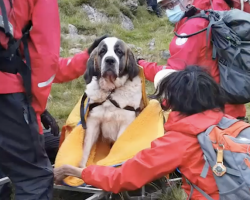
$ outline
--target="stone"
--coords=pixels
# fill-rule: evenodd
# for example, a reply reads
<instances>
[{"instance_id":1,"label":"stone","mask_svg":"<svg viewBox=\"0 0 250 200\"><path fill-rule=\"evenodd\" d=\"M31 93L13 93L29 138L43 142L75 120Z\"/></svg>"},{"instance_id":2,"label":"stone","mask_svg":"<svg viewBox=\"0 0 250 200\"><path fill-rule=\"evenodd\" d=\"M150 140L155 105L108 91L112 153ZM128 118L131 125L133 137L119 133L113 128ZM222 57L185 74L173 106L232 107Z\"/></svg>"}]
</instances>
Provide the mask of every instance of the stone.
<instances>
[{"instance_id":1,"label":"stone","mask_svg":"<svg viewBox=\"0 0 250 200\"><path fill-rule=\"evenodd\" d=\"M133 44L127 44L128 47L132 50L132 49L136 49L136 46Z\"/></svg>"},{"instance_id":2,"label":"stone","mask_svg":"<svg viewBox=\"0 0 250 200\"><path fill-rule=\"evenodd\" d=\"M131 19L124 15L125 14L120 13L120 17L119 18L121 19L119 19L121 23L122 28L124 28L126 30L133 30L134 29L134 25Z\"/></svg>"},{"instance_id":3,"label":"stone","mask_svg":"<svg viewBox=\"0 0 250 200\"><path fill-rule=\"evenodd\" d=\"M64 100L69 100L71 95L71 92L70 91L67 91L63 92L62 96Z\"/></svg>"},{"instance_id":4,"label":"stone","mask_svg":"<svg viewBox=\"0 0 250 200\"><path fill-rule=\"evenodd\" d=\"M96 9L86 4L83 4L82 6L83 10L87 15L90 21L90 22L94 23L93 22L105 23L110 22L109 18L104 14L100 12Z\"/></svg>"},{"instance_id":5,"label":"stone","mask_svg":"<svg viewBox=\"0 0 250 200\"><path fill-rule=\"evenodd\" d=\"M79 42L83 43L87 42L87 38L83 35L75 35L67 34L63 34L61 35L63 39L68 40L69 40L73 43L81 43Z\"/></svg>"},{"instance_id":6,"label":"stone","mask_svg":"<svg viewBox=\"0 0 250 200\"><path fill-rule=\"evenodd\" d=\"M77 44L74 45L75 48L80 49L82 48L82 44L77 43Z\"/></svg>"},{"instance_id":7,"label":"stone","mask_svg":"<svg viewBox=\"0 0 250 200\"><path fill-rule=\"evenodd\" d=\"M162 59L166 60L171 56L169 50L165 50L161 52L161 57Z\"/></svg>"},{"instance_id":8,"label":"stone","mask_svg":"<svg viewBox=\"0 0 250 200\"><path fill-rule=\"evenodd\" d=\"M155 38L154 38L148 43L149 49L150 50L154 50L155 48Z\"/></svg>"},{"instance_id":9,"label":"stone","mask_svg":"<svg viewBox=\"0 0 250 200\"><path fill-rule=\"evenodd\" d=\"M108 17L106 14L102 13L96 9L88 5L84 4L82 6L83 10L87 15L90 21L90 22L95 23L111 23L116 21L117 19L117 18L112 17ZM123 14L124 13L120 13L119 16L119 22L121 23L121 27L126 30L132 30L134 29L134 25L131 19Z\"/></svg>"},{"instance_id":10,"label":"stone","mask_svg":"<svg viewBox=\"0 0 250 200\"><path fill-rule=\"evenodd\" d=\"M52 101L53 97L51 94L49 94L48 99L48 101Z\"/></svg>"},{"instance_id":11,"label":"stone","mask_svg":"<svg viewBox=\"0 0 250 200\"><path fill-rule=\"evenodd\" d=\"M82 50L77 48L73 48L69 50L69 54L74 55L78 53L82 52Z\"/></svg>"},{"instance_id":12,"label":"stone","mask_svg":"<svg viewBox=\"0 0 250 200\"><path fill-rule=\"evenodd\" d=\"M139 2L137 1L139 0L125 0L127 1L123 2L124 5L128 7L131 11L136 11L138 7Z\"/></svg>"},{"instance_id":13,"label":"stone","mask_svg":"<svg viewBox=\"0 0 250 200\"><path fill-rule=\"evenodd\" d=\"M77 35L78 34L78 30L77 29L74 25L70 24L68 24L68 28L70 36L71 35Z\"/></svg>"}]
</instances>

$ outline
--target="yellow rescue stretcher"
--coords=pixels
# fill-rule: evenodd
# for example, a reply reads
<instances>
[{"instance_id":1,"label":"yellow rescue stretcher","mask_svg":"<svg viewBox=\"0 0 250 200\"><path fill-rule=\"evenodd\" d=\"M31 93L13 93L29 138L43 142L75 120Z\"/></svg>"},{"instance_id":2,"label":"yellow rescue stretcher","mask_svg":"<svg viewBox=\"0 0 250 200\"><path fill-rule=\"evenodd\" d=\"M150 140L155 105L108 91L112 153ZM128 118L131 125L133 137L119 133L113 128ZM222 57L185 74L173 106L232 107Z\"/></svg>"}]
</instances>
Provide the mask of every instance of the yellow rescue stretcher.
<instances>
[{"instance_id":1,"label":"yellow rescue stretcher","mask_svg":"<svg viewBox=\"0 0 250 200\"><path fill-rule=\"evenodd\" d=\"M150 147L152 141L164 135L164 130L163 125L165 120L167 120L168 114L162 111L160 104L157 100L148 100L145 89L145 79L143 70L140 66L140 75L142 82L142 102L145 108L142 111L137 117L127 128L124 132L112 146L99 139L92 149L87 164L87 166L95 164L95 165L110 166L118 167L144 149ZM58 167L67 164L78 167L82 157L83 151L82 152L85 131L82 127L80 113L81 97L80 99L73 109L62 129L60 141L60 147L55 162L55 167ZM106 193L99 189L86 185L83 180L69 176L63 180L64 186L55 185L55 188L61 189L78 190L86 192L93 192L94 196L90 199L99 199ZM85 115L85 120L87 120L88 112L88 99L86 99L84 103Z\"/></svg>"}]
</instances>

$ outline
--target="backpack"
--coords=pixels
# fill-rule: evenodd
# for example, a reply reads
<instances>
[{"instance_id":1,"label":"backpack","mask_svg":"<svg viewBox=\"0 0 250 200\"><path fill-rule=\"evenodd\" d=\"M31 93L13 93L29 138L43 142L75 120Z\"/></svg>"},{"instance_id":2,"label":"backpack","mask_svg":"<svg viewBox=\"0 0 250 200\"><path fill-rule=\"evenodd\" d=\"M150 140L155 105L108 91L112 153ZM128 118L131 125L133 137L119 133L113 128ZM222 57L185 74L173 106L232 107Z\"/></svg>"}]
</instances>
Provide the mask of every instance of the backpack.
<instances>
[{"instance_id":1,"label":"backpack","mask_svg":"<svg viewBox=\"0 0 250 200\"><path fill-rule=\"evenodd\" d=\"M219 192L220 200L249 200L250 198L250 124L240 121L236 119L231 119L223 117L218 125L213 125L209 127L203 132L198 135L198 140L204 155L205 164L201 173L200 176L204 178L206 177L209 167L211 167ZM190 199L192 195L194 188L198 190L205 198L209 200L213 200L212 198L197 186L186 179L191 186L190 194L188 199Z\"/></svg>"},{"instance_id":2,"label":"backpack","mask_svg":"<svg viewBox=\"0 0 250 200\"><path fill-rule=\"evenodd\" d=\"M206 31L206 42L208 46L210 32L211 30L211 40L213 47L212 56L212 60L218 58L218 66L220 74L220 86L224 89L226 96L227 103L234 104L244 104L250 102L250 13L245 12L238 9L234 9L225 11L205 10L201 10L200 13L190 16L187 20L195 18L203 18L209 21L209 26L195 33L187 35L180 35L175 32L175 35L180 38L187 38L193 36L202 32Z\"/></svg>"},{"instance_id":3,"label":"backpack","mask_svg":"<svg viewBox=\"0 0 250 200\"><path fill-rule=\"evenodd\" d=\"M4 33L9 39L8 44L8 48L6 49L0 46L0 71L2 72L14 74L20 74L22 78L24 87L28 101L31 102L31 68L29 52L28 48L28 44L29 32L32 26L31 20L23 29L22 32L22 37L18 40L17 41L14 37L14 30L12 24L8 21L8 17L6 9L4 2L4 0L0 0L0 6L2 14L1 16L0 14L0 31ZM21 43L23 43L24 50L25 62L19 51L19 48ZM9 0L10 6L12 10L13 8L12 0Z\"/></svg>"}]
</instances>

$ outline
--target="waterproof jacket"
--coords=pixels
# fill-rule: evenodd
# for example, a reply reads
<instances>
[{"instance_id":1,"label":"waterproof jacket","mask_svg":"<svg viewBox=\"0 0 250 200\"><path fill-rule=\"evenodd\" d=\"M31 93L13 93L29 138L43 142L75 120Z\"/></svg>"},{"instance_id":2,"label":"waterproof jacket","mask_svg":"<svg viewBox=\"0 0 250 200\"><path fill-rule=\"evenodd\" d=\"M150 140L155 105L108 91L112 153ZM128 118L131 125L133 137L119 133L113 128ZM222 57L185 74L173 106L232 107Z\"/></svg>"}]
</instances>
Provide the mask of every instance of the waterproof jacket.
<instances>
[{"instance_id":1,"label":"waterproof jacket","mask_svg":"<svg viewBox=\"0 0 250 200\"><path fill-rule=\"evenodd\" d=\"M102 189L106 191L111 191L115 193L126 190L134 190L139 188L153 180L157 179L174 171L178 167L184 176L208 194L215 200L219 200L218 189L210 167L206 178L202 178L200 175L205 163L202 150L199 144L197 137L198 134L206 130L209 126L218 124L224 115L222 112L215 112L210 110L205 112L189 116L188 117L180 116L178 112L171 112L165 126L166 134L152 142L151 147L140 152L131 159L125 162L120 168L92 165L83 170L82 175L82 179L88 184ZM195 188L191 200L207 200ZM183 177L183 188L188 195L190 192L190 187ZM227 117L232 118L232 117L225 115Z\"/></svg>"},{"instance_id":2,"label":"waterproof jacket","mask_svg":"<svg viewBox=\"0 0 250 200\"><path fill-rule=\"evenodd\" d=\"M58 4L58 0L12 0L13 8L11 8L9 0L4 0L5 5L10 23L13 25L14 31L14 39L20 39L22 35L21 31L28 23L30 19L33 25L30 34L30 39L28 42L29 53L30 53L32 77L32 105L35 110L40 128L40 133L42 133L42 127L40 123L40 115L45 109L48 97L50 93L52 83L60 83L70 81L80 76L85 72L87 59L89 58L87 51L80 53L72 58L59 58L60 42L60 25ZM0 72L0 94L24 92L21 75L18 75ZM3 48L7 48L8 39L3 32L0 32L0 43ZM21 52L23 55L23 47L21 44Z\"/></svg>"},{"instance_id":3,"label":"waterproof jacket","mask_svg":"<svg viewBox=\"0 0 250 200\"><path fill-rule=\"evenodd\" d=\"M167 62L166 66L160 66L155 63L151 63L144 60L140 60L138 64L144 68L145 78L153 83L156 73L164 68L179 70L183 69L188 65L197 65L201 66L206 67L213 77L218 84L220 80L219 74L218 63L217 59L212 61L212 46L209 42L209 46L207 48L206 41L206 31L191 37L182 39L175 36L172 40L169 47L170 55L171 55ZM200 18L196 18L186 21L186 17L179 22L175 26L175 30L178 34L182 35L182 34L186 35L194 33L203 29L207 27L209 22L205 19ZM225 107L225 113L237 118L238 117L245 117L246 113L246 109L244 105L233 105L227 104ZM213 8L216 10L230 10L229 6L226 4L224 0L213 0ZM194 0L194 6L200 9L210 9L211 7L210 0Z\"/></svg>"}]
</instances>

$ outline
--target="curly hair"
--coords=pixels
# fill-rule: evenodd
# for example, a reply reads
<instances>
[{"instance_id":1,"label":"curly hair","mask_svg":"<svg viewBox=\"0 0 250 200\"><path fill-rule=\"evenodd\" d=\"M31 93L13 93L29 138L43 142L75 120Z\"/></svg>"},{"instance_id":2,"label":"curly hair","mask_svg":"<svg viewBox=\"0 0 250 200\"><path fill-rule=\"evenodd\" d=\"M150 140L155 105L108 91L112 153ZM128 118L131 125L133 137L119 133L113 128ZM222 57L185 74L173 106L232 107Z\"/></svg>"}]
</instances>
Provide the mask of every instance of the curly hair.
<instances>
[{"instance_id":1,"label":"curly hair","mask_svg":"<svg viewBox=\"0 0 250 200\"><path fill-rule=\"evenodd\" d=\"M163 110L168 110L177 111L184 115L188 116L194 114L203 112L207 110L211 110L220 111L224 112L225 102L225 95L224 91L215 81L205 69L199 66L187 66L184 70L175 72L164 78L162 80L156 89L154 94L149 98L158 99L161 103Z\"/></svg>"}]
</instances>

